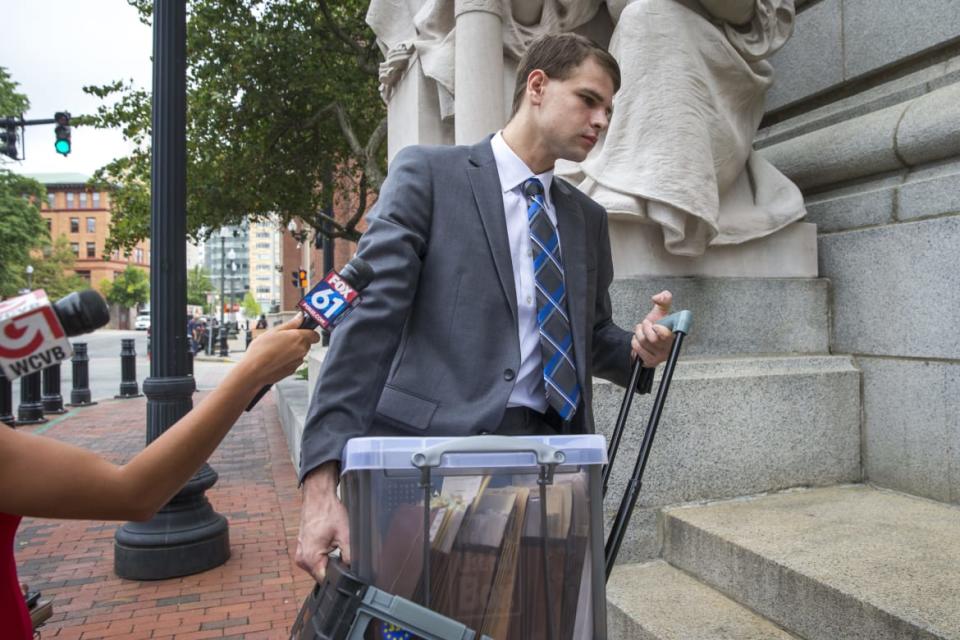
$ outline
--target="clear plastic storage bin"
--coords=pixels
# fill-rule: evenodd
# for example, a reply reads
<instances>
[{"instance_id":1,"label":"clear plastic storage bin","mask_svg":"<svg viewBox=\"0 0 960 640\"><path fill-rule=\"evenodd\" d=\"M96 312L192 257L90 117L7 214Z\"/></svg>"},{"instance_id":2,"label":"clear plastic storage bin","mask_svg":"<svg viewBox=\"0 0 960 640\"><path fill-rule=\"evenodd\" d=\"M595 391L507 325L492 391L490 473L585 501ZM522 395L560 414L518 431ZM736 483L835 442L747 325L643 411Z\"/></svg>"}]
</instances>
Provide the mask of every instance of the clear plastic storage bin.
<instances>
[{"instance_id":1,"label":"clear plastic storage bin","mask_svg":"<svg viewBox=\"0 0 960 640\"><path fill-rule=\"evenodd\" d=\"M352 571L375 587L424 606L495 640L592 640L606 638L602 525L601 469L606 462L606 443L600 435L481 437L459 438L360 438L349 441L343 453L341 491L350 520ZM366 638L405 638L395 625L371 626Z\"/></svg>"}]
</instances>

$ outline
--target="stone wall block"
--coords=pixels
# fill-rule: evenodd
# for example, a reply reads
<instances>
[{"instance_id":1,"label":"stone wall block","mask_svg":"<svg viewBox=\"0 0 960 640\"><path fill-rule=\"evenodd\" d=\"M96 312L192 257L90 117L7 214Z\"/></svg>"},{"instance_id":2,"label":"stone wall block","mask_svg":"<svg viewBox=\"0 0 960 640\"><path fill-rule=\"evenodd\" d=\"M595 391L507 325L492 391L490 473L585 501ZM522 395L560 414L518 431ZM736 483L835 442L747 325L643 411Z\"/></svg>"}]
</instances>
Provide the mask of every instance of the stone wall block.
<instances>
[{"instance_id":1,"label":"stone wall block","mask_svg":"<svg viewBox=\"0 0 960 640\"><path fill-rule=\"evenodd\" d=\"M833 316L832 351L836 353L911 357L960 358L960 333L957 329L957 319L960 315L958 252L960 245L960 215L826 235L820 238L820 273L831 280L834 301Z\"/></svg>"},{"instance_id":2,"label":"stone wall block","mask_svg":"<svg viewBox=\"0 0 960 640\"><path fill-rule=\"evenodd\" d=\"M866 479L878 485L945 502L960 503L960 382L960 364L862 357L857 360L863 372L865 426L863 459Z\"/></svg>"},{"instance_id":3,"label":"stone wall block","mask_svg":"<svg viewBox=\"0 0 960 640\"><path fill-rule=\"evenodd\" d=\"M769 59L776 71L774 82L767 96L766 110L771 111L819 92L843 81L843 63L841 5L840 0L824 0L797 16L794 32L787 44Z\"/></svg>"}]
</instances>

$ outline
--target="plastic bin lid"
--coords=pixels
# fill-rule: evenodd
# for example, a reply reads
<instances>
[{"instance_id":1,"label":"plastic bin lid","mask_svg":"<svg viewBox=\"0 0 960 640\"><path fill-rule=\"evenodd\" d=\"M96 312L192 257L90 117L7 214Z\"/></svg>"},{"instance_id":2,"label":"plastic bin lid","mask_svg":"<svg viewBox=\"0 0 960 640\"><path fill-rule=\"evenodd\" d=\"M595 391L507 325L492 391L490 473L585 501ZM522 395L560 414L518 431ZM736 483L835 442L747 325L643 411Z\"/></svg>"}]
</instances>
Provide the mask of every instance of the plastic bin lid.
<instances>
[{"instance_id":1,"label":"plastic bin lid","mask_svg":"<svg viewBox=\"0 0 960 640\"><path fill-rule=\"evenodd\" d=\"M511 437L518 443L518 450L509 452L457 453L446 454L441 458L440 469L456 469L537 467L536 457L533 452L522 450L522 441L529 440L540 442L563 452L565 459L561 467L575 465L601 465L607 463L606 441L602 435L593 434L583 435L522 436ZM471 438L434 437L365 437L350 439L344 448L341 464L342 475L350 471L367 470L416 470L411 460L413 454L442 443L458 440L463 441Z\"/></svg>"}]
</instances>

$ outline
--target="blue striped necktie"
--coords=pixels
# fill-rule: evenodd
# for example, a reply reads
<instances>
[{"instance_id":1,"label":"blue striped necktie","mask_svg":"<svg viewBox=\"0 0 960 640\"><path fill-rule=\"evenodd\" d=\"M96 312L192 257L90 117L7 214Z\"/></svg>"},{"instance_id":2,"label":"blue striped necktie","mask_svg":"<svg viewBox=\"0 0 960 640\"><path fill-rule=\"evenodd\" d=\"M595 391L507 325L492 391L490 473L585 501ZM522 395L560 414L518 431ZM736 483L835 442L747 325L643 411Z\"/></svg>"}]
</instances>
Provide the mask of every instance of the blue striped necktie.
<instances>
[{"instance_id":1,"label":"blue striped necktie","mask_svg":"<svg viewBox=\"0 0 960 640\"><path fill-rule=\"evenodd\" d=\"M580 391L573 359L572 336L567 310L563 268L558 234L546 211L543 185L536 177L524 181L523 190L529 201L528 220L533 259L537 306L537 321L539 329L545 391L548 404L555 409L564 421L569 421L576 411L580 398Z\"/></svg>"}]
</instances>

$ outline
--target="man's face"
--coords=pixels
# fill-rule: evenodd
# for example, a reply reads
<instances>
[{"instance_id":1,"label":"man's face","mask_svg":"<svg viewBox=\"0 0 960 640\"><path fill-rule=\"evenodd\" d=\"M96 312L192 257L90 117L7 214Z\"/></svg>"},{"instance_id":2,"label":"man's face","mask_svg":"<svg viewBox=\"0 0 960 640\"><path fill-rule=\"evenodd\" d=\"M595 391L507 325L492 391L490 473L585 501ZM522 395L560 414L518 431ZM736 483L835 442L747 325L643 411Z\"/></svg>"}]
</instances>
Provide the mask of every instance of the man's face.
<instances>
[{"instance_id":1,"label":"man's face","mask_svg":"<svg viewBox=\"0 0 960 640\"><path fill-rule=\"evenodd\" d=\"M612 111L612 104L614 89L613 81L593 57L589 57L566 79L546 78L542 86L537 122L545 148L554 159L564 159L577 162L583 161L596 143L600 133L607 128Z\"/></svg>"}]
</instances>

